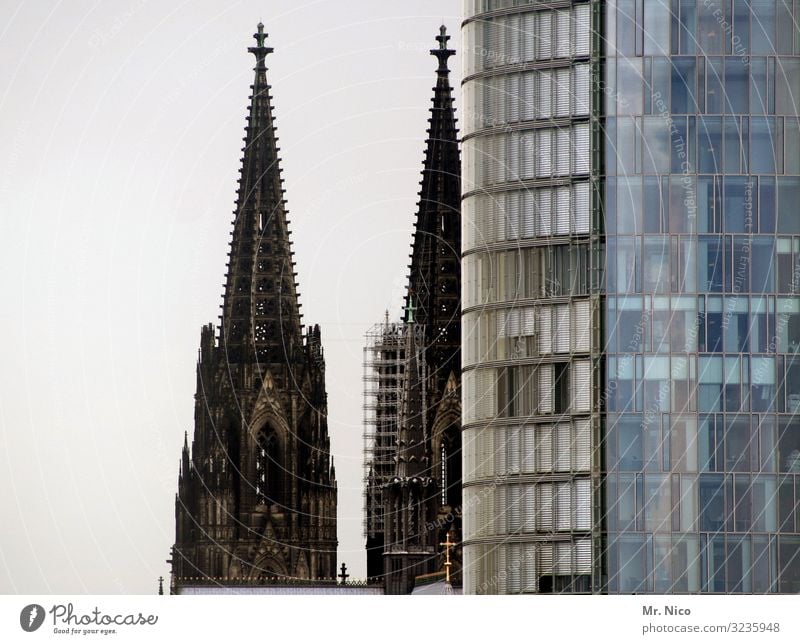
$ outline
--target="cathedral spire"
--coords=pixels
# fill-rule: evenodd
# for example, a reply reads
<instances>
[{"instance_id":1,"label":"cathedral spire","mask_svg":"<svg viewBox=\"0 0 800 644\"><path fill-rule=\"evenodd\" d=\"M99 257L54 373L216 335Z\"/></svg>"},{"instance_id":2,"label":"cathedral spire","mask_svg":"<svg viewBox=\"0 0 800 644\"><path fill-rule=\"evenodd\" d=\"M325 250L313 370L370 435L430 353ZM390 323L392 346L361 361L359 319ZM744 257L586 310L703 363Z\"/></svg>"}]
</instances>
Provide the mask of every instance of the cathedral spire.
<instances>
[{"instance_id":1,"label":"cathedral spire","mask_svg":"<svg viewBox=\"0 0 800 644\"><path fill-rule=\"evenodd\" d=\"M196 383L194 432L191 443L185 434L176 504L176 540L173 548L171 589L181 592L188 587L262 585L289 579L316 580L334 578L336 569L336 521L337 491L328 435L324 353L320 326L310 324L303 335L269 84L265 59L270 52L263 24L259 24L249 51L256 56L227 269L218 342L213 324L202 326Z\"/></svg>"},{"instance_id":2,"label":"cathedral spire","mask_svg":"<svg viewBox=\"0 0 800 644\"><path fill-rule=\"evenodd\" d=\"M430 51L438 62L428 125L421 185L413 237L408 287L404 303L403 329L405 344L394 349L394 354L402 366L399 402L392 411L393 424L386 424L396 436L395 466L393 475L371 470L386 481L381 488L382 511L368 517L372 541L368 541L368 575L378 567L371 560L370 545L376 542L383 545L382 571L387 594L411 593L417 576L436 572L436 548L452 525L460 524L460 501L449 505L449 496L455 497L461 494L460 467L460 398L456 393L460 379L460 297L461 195L459 146L448 61L455 52L449 48L446 28L442 26L436 39L438 46ZM394 382L380 380L387 396L393 396Z\"/></svg>"},{"instance_id":3,"label":"cathedral spire","mask_svg":"<svg viewBox=\"0 0 800 644\"><path fill-rule=\"evenodd\" d=\"M452 89L449 78L448 60L455 52L446 45L450 38L442 24L437 40L439 45L429 52L438 59L437 77L430 116L411 258L408 295L405 303L407 308L413 295L415 308L414 318L417 323L425 325L425 345L429 366L435 366L438 389L442 389L450 371L457 372L460 368L460 255L461 237L460 202L460 158Z\"/></svg>"},{"instance_id":4,"label":"cathedral spire","mask_svg":"<svg viewBox=\"0 0 800 644\"><path fill-rule=\"evenodd\" d=\"M266 76L266 56L274 50L265 44L267 36L260 22L255 33L256 46L247 49L256 57L255 75L249 107L230 252L224 298L220 342L230 363L254 362L269 363L291 359L302 344L302 332L288 224L275 130L272 102Z\"/></svg>"}]
</instances>

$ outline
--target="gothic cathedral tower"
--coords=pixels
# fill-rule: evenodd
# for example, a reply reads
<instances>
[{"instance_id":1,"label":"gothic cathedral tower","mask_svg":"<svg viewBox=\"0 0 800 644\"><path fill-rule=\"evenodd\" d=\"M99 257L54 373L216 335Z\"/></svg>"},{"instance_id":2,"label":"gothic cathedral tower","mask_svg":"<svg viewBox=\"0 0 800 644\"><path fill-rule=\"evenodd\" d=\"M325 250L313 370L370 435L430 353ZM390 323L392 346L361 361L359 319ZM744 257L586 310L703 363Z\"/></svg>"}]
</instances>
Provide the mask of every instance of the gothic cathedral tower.
<instances>
[{"instance_id":1,"label":"gothic cathedral tower","mask_svg":"<svg viewBox=\"0 0 800 644\"><path fill-rule=\"evenodd\" d=\"M320 329L316 324L303 334L289 230L265 60L272 48L266 46L263 25L259 23L255 46L248 49L257 58L250 102L220 326L216 338L213 324L202 327L195 400L195 427L190 453L187 436L183 451L176 502L176 539L172 554L172 593L187 585L245 585L334 578L336 573L336 529L337 489L328 436L324 361Z\"/></svg>"},{"instance_id":2,"label":"gothic cathedral tower","mask_svg":"<svg viewBox=\"0 0 800 644\"><path fill-rule=\"evenodd\" d=\"M383 484L385 529L383 558L385 590L390 594L405 594L412 590L417 577L441 570L445 562L439 546L450 538L461 539L462 494L461 433L461 273L460 156L452 92L449 80L448 58L456 52L447 47L446 29L443 25L437 38L439 46L430 51L438 59L437 82L434 90L411 258L405 322L404 378L399 402L394 476ZM454 583L461 584L460 552L458 548L453 562L448 561L447 566L454 566Z\"/></svg>"}]
</instances>

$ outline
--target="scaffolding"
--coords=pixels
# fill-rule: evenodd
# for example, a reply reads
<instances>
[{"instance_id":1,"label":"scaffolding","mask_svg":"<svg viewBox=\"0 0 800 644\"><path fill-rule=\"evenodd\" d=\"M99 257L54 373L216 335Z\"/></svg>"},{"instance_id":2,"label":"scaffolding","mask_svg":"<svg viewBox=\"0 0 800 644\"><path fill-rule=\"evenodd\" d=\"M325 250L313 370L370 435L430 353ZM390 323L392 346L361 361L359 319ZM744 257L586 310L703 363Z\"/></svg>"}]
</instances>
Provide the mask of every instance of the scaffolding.
<instances>
[{"instance_id":1,"label":"scaffolding","mask_svg":"<svg viewBox=\"0 0 800 644\"><path fill-rule=\"evenodd\" d=\"M363 375L364 507L364 536L369 539L384 534L383 502L383 485L395 474L395 454L400 411L399 407L405 369L405 343L406 325L398 322L389 322L388 312L384 322L374 325L365 335L363 363Z\"/></svg>"}]
</instances>

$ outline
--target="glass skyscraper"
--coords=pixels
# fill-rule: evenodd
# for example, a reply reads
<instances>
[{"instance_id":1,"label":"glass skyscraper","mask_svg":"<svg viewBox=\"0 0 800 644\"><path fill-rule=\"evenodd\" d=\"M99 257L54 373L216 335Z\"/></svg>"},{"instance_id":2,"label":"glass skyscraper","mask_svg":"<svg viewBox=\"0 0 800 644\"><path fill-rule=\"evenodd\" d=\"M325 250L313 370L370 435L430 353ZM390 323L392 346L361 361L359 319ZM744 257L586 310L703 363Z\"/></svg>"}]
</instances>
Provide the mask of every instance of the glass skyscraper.
<instances>
[{"instance_id":1,"label":"glass skyscraper","mask_svg":"<svg viewBox=\"0 0 800 644\"><path fill-rule=\"evenodd\" d=\"M465 592L477 593L550 592L655 593L800 593L800 214L800 4L797 0L636 0L553 2L467 0L464 27L463 260Z\"/></svg>"}]
</instances>

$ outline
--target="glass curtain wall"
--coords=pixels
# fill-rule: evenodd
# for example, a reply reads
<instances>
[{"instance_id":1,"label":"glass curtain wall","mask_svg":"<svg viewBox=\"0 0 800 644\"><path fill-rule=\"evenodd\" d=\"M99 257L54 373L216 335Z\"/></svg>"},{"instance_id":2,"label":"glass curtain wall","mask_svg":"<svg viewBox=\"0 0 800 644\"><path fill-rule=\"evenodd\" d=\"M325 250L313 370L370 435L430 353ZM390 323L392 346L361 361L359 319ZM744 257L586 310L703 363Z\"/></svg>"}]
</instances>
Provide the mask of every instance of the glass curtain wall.
<instances>
[{"instance_id":1,"label":"glass curtain wall","mask_svg":"<svg viewBox=\"0 0 800 644\"><path fill-rule=\"evenodd\" d=\"M604 591L611 593L800 593L800 328L800 25L800 2L787 0L613 0L604 3L605 68L600 77L605 105L606 350L605 423Z\"/></svg>"}]
</instances>

